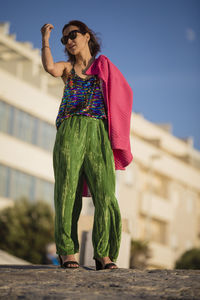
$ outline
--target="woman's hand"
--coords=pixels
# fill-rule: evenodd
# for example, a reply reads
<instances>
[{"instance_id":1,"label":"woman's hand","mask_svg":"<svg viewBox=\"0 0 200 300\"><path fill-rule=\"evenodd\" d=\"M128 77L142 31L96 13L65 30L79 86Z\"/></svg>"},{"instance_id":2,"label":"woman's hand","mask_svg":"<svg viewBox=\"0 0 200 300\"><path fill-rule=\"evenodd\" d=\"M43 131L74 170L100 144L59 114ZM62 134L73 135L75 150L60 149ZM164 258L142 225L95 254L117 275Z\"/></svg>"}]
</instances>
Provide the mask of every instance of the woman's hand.
<instances>
[{"instance_id":1,"label":"woman's hand","mask_svg":"<svg viewBox=\"0 0 200 300\"><path fill-rule=\"evenodd\" d=\"M50 36L51 30L55 28L54 27L53 25L48 23L49 24L44 24L41 28L42 39L44 39L49 40Z\"/></svg>"}]
</instances>

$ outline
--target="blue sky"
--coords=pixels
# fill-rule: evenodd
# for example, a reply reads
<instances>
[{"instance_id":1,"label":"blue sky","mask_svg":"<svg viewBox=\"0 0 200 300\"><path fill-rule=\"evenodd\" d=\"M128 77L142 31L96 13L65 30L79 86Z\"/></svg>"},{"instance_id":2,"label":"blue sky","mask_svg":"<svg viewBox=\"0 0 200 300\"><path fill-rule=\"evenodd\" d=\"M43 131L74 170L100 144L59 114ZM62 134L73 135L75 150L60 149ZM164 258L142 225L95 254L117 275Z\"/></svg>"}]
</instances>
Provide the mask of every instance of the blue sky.
<instances>
[{"instance_id":1,"label":"blue sky","mask_svg":"<svg viewBox=\"0 0 200 300\"><path fill-rule=\"evenodd\" d=\"M10 21L10 33L16 33L16 41L28 41L32 43L34 48L41 48L41 34L40 29L46 22L54 25L50 38L50 44L54 61L66 60L63 46L60 42L63 26L71 20L76 19L85 22L101 38L102 48L100 53L105 55L118 67L125 77L133 90L133 111L141 113L147 120L156 123L172 123L172 134L179 138L194 137L194 148L200 151L200 0L103 0L99 1L93 0L80 0L72 1L57 0L29 1L25 0L15 1L7 0L1 5L0 16L0 22Z\"/></svg>"}]
</instances>

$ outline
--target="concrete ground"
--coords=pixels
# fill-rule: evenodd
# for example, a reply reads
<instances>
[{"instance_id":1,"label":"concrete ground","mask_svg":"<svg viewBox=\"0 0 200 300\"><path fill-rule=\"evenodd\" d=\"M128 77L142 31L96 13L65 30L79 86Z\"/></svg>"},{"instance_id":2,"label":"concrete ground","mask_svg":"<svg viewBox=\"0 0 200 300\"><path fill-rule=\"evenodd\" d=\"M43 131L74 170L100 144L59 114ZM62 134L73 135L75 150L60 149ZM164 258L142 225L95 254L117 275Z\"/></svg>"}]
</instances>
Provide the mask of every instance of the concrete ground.
<instances>
[{"instance_id":1,"label":"concrete ground","mask_svg":"<svg viewBox=\"0 0 200 300\"><path fill-rule=\"evenodd\" d=\"M200 270L162 270L158 269L146 270L126 269L122 268L110 270L103 270L97 271L92 267L82 266L77 269L64 269L59 266L49 265L0 265L0 299L53 299L79 299L83 300L110 299L118 299L122 300L127 299L181 299L200 299Z\"/></svg>"}]
</instances>

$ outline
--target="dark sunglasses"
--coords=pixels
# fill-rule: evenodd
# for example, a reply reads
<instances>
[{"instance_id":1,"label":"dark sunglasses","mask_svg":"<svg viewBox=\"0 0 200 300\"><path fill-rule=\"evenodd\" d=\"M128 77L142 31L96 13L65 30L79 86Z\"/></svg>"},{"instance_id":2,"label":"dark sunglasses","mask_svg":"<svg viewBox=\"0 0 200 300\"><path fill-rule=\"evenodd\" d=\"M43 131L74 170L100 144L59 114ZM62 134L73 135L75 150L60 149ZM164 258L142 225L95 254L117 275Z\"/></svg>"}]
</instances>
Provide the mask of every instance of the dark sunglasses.
<instances>
[{"instance_id":1,"label":"dark sunglasses","mask_svg":"<svg viewBox=\"0 0 200 300\"><path fill-rule=\"evenodd\" d=\"M79 30L72 30L67 36L63 36L61 39L61 43L64 45L66 45L68 41L69 37L71 40L74 40L77 36L78 31L79 33L83 33Z\"/></svg>"}]
</instances>

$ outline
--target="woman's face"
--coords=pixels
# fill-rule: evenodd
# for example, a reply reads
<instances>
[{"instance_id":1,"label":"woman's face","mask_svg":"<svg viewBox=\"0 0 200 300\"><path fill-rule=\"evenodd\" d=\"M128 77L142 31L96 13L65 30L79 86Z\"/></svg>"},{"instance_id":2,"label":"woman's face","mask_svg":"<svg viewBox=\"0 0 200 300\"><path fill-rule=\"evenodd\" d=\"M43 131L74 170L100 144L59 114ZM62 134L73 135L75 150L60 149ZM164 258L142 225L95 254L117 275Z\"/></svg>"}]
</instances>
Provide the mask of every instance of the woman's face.
<instances>
[{"instance_id":1,"label":"woman's face","mask_svg":"<svg viewBox=\"0 0 200 300\"><path fill-rule=\"evenodd\" d=\"M73 40L72 41L69 37L67 44L65 46L68 51L72 54L75 55L77 54L86 47L88 47L88 42L90 37L89 33L87 33L84 35L78 32L77 35L77 37ZM67 36L72 30L79 30L79 28L77 26L71 25L64 29L63 36Z\"/></svg>"}]
</instances>

